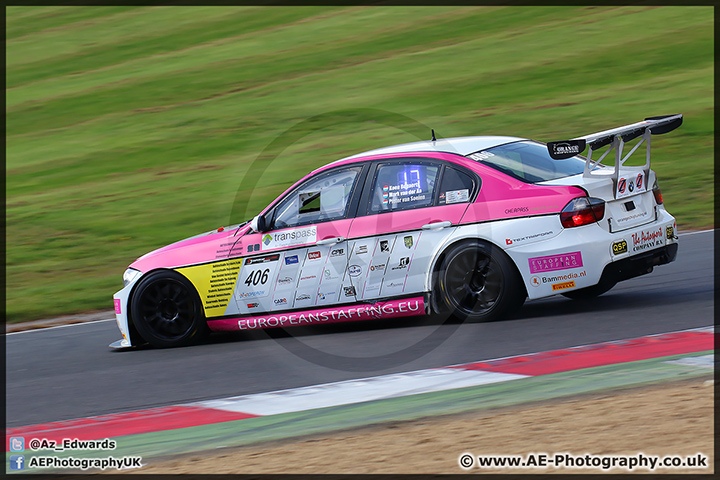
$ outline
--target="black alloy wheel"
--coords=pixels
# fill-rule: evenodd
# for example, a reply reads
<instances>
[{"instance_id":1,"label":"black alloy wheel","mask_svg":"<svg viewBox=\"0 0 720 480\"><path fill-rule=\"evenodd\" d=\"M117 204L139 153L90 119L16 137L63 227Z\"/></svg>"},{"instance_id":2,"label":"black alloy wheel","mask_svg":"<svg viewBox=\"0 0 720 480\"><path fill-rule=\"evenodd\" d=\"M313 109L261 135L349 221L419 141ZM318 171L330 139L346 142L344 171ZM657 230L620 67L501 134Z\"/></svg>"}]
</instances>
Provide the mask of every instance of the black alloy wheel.
<instances>
[{"instance_id":1,"label":"black alloy wheel","mask_svg":"<svg viewBox=\"0 0 720 480\"><path fill-rule=\"evenodd\" d=\"M521 307L526 297L524 286L516 269L509 258L497 247L481 242L466 242L453 247L446 253L439 269L437 278L438 292L447 307L457 319L476 321L491 321L503 315L512 313Z\"/></svg>"},{"instance_id":2,"label":"black alloy wheel","mask_svg":"<svg viewBox=\"0 0 720 480\"><path fill-rule=\"evenodd\" d=\"M161 271L151 274L140 281L132 297L131 304L131 314L132 320L138 332L147 342L156 347L169 347L187 345L200 339L209 332L198 296L192 284L184 277L176 272L168 271Z\"/></svg>"}]
</instances>

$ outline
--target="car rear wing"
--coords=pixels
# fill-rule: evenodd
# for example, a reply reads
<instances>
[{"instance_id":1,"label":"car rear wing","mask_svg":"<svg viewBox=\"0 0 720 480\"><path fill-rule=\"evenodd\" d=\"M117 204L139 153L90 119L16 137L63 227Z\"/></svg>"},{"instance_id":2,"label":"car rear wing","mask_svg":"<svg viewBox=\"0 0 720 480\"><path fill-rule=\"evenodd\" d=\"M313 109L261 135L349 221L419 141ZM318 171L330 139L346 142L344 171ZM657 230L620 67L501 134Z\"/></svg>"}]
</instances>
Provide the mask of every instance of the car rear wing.
<instances>
[{"instance_id":1,"label":"car rear wing","mask_svg":"<svg viewBox=\"0 0 720 480\"><path fill-rule=\"evenodd\" d=\"M628 159L640 146L644 141L646 145L646 162L642 168L645 173L645 178L648 178L650 166L650 144L651 136L670 132L680 126L683 120L683 114L647 117L644 121L568 140L555 142L548 142L547 146L550 156L555 160L566 159L580 154L585 150L586 146L589 147L584 170L584 177L592 176L592 172L610 152L615 151L615 162L613 176L617 193L620 169ZM625 144L639 137L643 138L623 157L623 151ZM591 158L594 151L610 144L609 149L602 154L596 161Z\"/></svg>"}]
</instances>

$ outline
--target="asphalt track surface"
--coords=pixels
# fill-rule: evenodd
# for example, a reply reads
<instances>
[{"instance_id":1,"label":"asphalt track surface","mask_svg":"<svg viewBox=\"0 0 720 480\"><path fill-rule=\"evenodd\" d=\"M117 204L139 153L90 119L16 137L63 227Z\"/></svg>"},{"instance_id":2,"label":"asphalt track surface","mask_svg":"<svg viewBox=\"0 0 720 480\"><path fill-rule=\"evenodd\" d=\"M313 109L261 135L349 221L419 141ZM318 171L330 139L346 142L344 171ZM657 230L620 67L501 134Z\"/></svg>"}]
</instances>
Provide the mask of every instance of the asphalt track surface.
<instances>
[{"instance_id":1,"label":"asphalt track surface","mask_svg":"<svg viewBox=\"0 0 720 480\"><path fill-rule=\"evenodd\" d=\"M215 334L203 345L172 349L145 348L126 351L110 351L108 344L121 338L114 319L10 334L6 336L6 406L7 428L218 398L471 362L712 325L714 300L713 275L713 232L682 234L676 262L655 268L654 273L623 282L609 292L591 301L573 301L561 296L528 302L514 318L490 323L446 323L441 320L422 317L225 334Z\"/></svg>"}]
</instances>

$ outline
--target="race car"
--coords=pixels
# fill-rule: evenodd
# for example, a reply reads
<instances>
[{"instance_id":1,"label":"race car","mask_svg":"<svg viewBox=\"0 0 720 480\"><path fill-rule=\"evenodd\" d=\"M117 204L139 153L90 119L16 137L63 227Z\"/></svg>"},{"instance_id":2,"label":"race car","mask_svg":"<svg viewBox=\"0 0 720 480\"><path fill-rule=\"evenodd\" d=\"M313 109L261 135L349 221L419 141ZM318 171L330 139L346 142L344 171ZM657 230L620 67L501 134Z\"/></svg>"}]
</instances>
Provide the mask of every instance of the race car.
<instances>
[{"instance_id":1,"label":"race car","mask_svg":"<svg viewBox=\"0 0 720 480\"><path fill-rule=\"evenodd\" d=\"M666 211L655 173L650 167L650 136L666 133L682 125L682 115L667 115L569 140L546 143L508 136L471 136L429 140L378 149L338 160L315 170L287 189L250 222L223 227L175 243L139 257L123 274L124 287L114 295L115 314L123 338L109 346L119 349L147 343L158 348L191 344L212 331L237 331L431 314L452 315L466 321L496 320L519 309L525 301L561 294L576 300L601 295L620 281L652 272L653 267L675 261L678 247L675 218ZM633 166L626 162L644 142L646 153L644 164ZM626 143L638 140L629 152L624 152ZM614 151L614 162L600 163ZM606 147L603 155L593 160L593 154Z\"/></svg>"}]
</instances>

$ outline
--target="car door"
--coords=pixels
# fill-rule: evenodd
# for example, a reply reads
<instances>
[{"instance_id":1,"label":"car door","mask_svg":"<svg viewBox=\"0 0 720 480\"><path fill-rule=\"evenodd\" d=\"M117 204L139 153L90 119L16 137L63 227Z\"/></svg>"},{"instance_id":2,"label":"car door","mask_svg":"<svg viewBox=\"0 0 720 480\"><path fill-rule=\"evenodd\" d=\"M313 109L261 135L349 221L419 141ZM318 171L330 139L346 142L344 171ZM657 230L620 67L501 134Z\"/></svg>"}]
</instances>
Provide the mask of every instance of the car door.
<instances>
[{"instance_id":1,"label":"car door","mask_svg":"<svg viewBox=\"0 0 720 480\"><path fill-rule=\"evenodd\" d=\"M359 299L370 299L396 296L423 291L434 248L452 232L463 216L469 203L478 192L480 179L476 175L460 167L437 160L415 158L409 159L378 161L369 173L357 217L352 223L348 237L350 252L348 271Z\"/></svg>"},{"instance_id":2,"label":"car door","mask_svg":"<svg viewBox=\"0 0 720 480\"><path fill-rule=\"evenodd\" d=\"M312 176L279 200L273 208L265 214L268 230L262 233L250 232L240 240L247 256L241 267L234 294L238 312L243 314L264 312L342 303L348 300L354 301L356 297L346 297L342 288L348 260L347 239L350 227L357 205L367 166L357 164L324 171Z\"/></svg>"}]
</instances>

